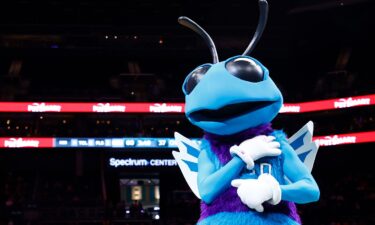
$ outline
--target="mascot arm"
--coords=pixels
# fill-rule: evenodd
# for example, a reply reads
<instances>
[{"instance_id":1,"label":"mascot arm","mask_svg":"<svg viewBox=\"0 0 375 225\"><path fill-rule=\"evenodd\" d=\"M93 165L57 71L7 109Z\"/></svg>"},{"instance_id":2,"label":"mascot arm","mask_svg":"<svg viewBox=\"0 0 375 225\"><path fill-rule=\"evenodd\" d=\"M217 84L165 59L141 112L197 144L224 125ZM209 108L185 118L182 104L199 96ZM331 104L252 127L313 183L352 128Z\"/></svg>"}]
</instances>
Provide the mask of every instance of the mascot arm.
<instances>
[{"instance_id":1,"label":"mascot arm","mask_svg":"<svg viewBox=\"0 0 375 225\"><path fill-rule=\"evenodd\" d=\"M319 199L320 193L319 188L317 184L309 171L303 163L298 157L293 148L285 141L281 141L281 148L284 155L284 163L283 167L284 173L290 180L291 182L290 184L280 185L282 193L282 200L290 201L301 204L306 203L317 201Z\"/></svg>"},{"instance_id":2,"label":"mascot arm","mask_svg":"<svg viewBox=\"0 0 375 225\"><path fill-rule=\"evenodd\" d=\"M198 163L198 187L201 198L206 204L210 204L213 200L231 186L231 181L239 175L242 170L245 166L245 164L239 157L235 156L224 166L217 170L215 164L209 156L206 150L202 150L199 156Z\"/></svg>"}]
</instances>

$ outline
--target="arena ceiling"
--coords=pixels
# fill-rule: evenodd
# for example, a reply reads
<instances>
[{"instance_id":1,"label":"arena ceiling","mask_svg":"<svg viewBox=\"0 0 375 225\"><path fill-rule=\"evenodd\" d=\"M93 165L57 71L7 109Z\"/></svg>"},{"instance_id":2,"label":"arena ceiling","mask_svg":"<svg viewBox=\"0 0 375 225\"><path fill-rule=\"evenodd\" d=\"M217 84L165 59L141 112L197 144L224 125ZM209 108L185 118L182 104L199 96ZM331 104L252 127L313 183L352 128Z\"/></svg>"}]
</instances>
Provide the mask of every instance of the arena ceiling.
<instances>
[{"instance_id":1,"label":"arena ceiling","mask_svg":"<svg viewBox=\"0 0 375 225\"><path fill-rule=\"evenodd\" d=\"M182 15L189 16L205 28L215 41L221 59L240 54L246 47L256 28L258 17L258 6L256 0L206 1L163 1L143 0L131 1L109 0L78 0L74 1L58 0L49 1L11 0L1 2L0 13L0 75L6 75L15 60L22 60L22 77L35 79L31 83L37 91L47 84L51 84L52 90L56 89L52 84L59 77L61 81L61 86L68 86L72 83L69 79L83 79L74 88L89 82L88 78L97 86L109 83L110 77L130 72L128 62L134 61L140 63L142 72L161 75L169 78L177 75L176 82L180 85L181 78L196 66L211 60L208 50L203 41L195 34L177 24L177 18ZM372 0L295 0L283 1L269 0L270 14L266 30L253 55L270 68L276 81L284 80L286 73L289 80L300 79L299 82L316 80L316 74L334 71L341 54L349 52L352 56L348 68L371 70L371 58L363 56L373 53L374 29L375 25L374 4ZM93 77L103 77L103 79L91 79ZM180 93L179 87L173 91ZM304 77L299 77L303 70ZM45 80L46 75L51 80Z\"/></svg>"}]
</instances>

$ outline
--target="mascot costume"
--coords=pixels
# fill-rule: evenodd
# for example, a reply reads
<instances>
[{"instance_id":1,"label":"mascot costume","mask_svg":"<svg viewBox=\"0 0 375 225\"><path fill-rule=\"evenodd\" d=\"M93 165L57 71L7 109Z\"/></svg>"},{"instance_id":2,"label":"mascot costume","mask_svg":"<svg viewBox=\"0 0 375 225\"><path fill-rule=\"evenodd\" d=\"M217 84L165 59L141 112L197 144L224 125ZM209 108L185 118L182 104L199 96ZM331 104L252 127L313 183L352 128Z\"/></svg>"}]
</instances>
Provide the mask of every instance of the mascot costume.
<instances>
[{"instance_id":1,"label":"mascot costume","mask_svg":"<svg viewBox=\"0 0 375 225\"><path fill-rule=\"evenodd\" d=\"M311 172L318 148L318 144L312 141L313 123L309 122L295 134L288 139L282 131L274 130L270 123L278 113L282 106L283 101L282 94L272 80L266 67L257 60L249 56L259 39L265 27L268 11L267 1L260 0L260 18L255 34L248 47L242 55L235 56L223 61L219 61L214 43L210 37L198 24L186 17L179 17L179 23L193 30L203 38L210 48L213 58L213 63L207 63L197 67L186 78L183 84L183 90L186 100L185 113L190 122L204 130L204 137L199 144L190 140L176 132L175 136L179 151L174 151L173 154L188 184L196 196L201 199L201 212L198 225L210 224L215 225L245 225L302 224L297 212L295 202L300 204L318 201L320 192Z\"/></svg>"}]
</instances>

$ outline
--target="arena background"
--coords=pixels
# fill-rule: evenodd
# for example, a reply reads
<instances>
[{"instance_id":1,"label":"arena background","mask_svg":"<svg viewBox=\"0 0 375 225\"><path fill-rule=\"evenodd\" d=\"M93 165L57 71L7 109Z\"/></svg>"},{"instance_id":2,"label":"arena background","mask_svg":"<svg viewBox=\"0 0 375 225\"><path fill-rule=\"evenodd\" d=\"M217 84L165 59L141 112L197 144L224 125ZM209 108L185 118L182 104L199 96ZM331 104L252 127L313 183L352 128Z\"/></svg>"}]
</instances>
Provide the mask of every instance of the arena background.
<instances>
[{"instance_id":1,"label":"arena background","mask_svg":"<svg viewBox=\"0 0 375 225\"><path fill-rule=\"evenodd\" d=\"M181 85L186 75L195 67L211 60L208 49L200 38L177 23L177 18L182 15L191 17L204 27L214 39L221 59L242 53L255 31L258 15L257 0L210 1L153 1L149 0L127 1L107 0L45 1L13 0L1 2L0 10L0 224L67 224L187 224L194 224L199 215L199 202L190 191L177 167L170 161L174 147L167 146L175 130L191 138L200 138L203 132L189 124L182 112L168 112L167 107L184 101ZM375 25L374 2L370 0L319 0L279 1L269 0L270 14L266 30L253 55L269 69L272 77L283 93L285 102L300 109L300 103L311 102L310 107L320 109L315 111L281 113L273 122L274 126L291 134L312 119L315 124L315 135L326 141L318 153L313 173L321 189L321 199L316 203L298 206L304 224L352 225L375 224L373 151L375 146L375 124L374 31ZM103 112L116 105L142 102L157 108L153 112L142 109L137 112ZM75 103L76 111L51 112L48 106ZM83 110L84 102L97 107L96 111ZM35 148L20 148L36 142L45 144ZM329 100L333 105L324 108L321 100ZM134 203L137 198L144 208Z\"/></svg>"}]
</instances>

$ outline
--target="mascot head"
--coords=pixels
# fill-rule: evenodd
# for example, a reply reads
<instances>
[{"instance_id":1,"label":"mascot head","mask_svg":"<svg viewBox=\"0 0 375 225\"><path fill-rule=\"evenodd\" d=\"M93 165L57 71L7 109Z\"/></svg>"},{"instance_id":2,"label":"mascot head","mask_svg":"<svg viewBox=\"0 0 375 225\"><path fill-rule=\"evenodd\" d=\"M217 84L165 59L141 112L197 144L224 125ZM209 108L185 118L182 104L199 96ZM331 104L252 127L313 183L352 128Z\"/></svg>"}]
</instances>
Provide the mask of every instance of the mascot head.
<instances>
[{"instance_id":1,"label":"mascot head","mask_svg":"<svg viewBox=\"0 0 375 225\"><path fill-rule=\"evenodd\" d=\"M278 113L282 105L283 99L281 93L269 75L269 70L257 60L249 56L262 34L267 21L268 9L267 1L259 0L260 16L258 25L255 34L245 52L241 55L235 56L223 61L219 61L217 52L213 41L206 31L193 21L186 17L179 17L179 23L191 29L197 33L203 38L210 48L213 59L213 63L208 63L201 65L196 68L186 77L182 88L185 95L185 112L188 119L191 123L210 133L221 135L229 135L270 122Z\"/></svg>"}]
</instances>

